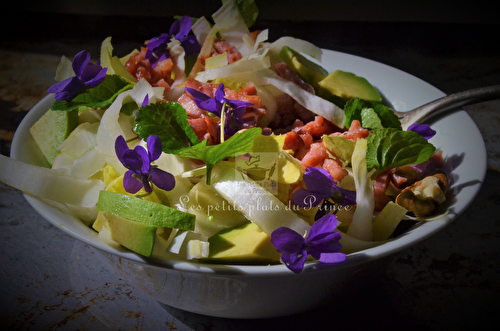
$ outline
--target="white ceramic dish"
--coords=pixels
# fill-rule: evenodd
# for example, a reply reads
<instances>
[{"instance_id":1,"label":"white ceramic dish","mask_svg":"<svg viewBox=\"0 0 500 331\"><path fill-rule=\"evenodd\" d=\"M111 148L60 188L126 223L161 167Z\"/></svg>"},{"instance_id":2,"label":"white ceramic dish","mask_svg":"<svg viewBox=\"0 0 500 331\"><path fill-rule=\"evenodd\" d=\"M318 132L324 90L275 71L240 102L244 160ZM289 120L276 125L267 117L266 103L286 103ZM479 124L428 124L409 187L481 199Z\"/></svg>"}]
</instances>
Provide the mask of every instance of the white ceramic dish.
<instances>
[{"instance_id":1,"label":"white ceramic dish","mask_svg":"<svg viewBox=\"0 0 500 331\"><path fill-rule=\"evenodd\" d=\"M111 267L134 287L140 288L160 302L181 309L206 315L235 318L258 318L282 316L310 309L336 296L341 288L345 292L352 285L353 275L370 263L415 244L442 229L467 208L479 191L486 172L486 151L483 139L477 127L465 111L458 111L429 123L438 132L431 142L444 151L444 156L459 161L453 171L454 181L451 187L450 213L436 220L418 224L402 235L382 245L348 255L347 262L334 266L326 266L309 262L301 275L295 275L282 265L260 266L214 265L180 261L153 262L130 252L118 251L97 239L97 234L78 220L67 215L30 196L25 197L36 211L51 223L65 232L102 252ZM353 72L368 79L398 111L405 111L443 96L442 92L422 80L392 67L360 57L324 49L323 64L330 71L339 69ZM43 113L49 109L53 101L53 96L46 96L29 112L20 125L14 137L11 150L11 157L31 164L44 165L44 161L28 130Z\"/></svg>"}]
</instances>

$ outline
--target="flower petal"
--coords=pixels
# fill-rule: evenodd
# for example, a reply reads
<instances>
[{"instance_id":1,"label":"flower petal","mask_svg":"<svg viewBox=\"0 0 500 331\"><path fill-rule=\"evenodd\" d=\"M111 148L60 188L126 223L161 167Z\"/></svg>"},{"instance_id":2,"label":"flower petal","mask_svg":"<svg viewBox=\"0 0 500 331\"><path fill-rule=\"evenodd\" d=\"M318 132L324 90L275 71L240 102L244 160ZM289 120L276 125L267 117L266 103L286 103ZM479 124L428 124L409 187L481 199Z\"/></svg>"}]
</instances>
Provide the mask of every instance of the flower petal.
<instances>
[{"instance_id":1,"label":"flower petal","mask_svg":"<svg viewBox=\"0 0 500 331\"><path fill-rule=\"evenodd\" d=\"M149 174L151 167L151 163L148 151L142 146L139 145L134 148L134 152L137 154L140 159L142 165L138 168L133 168L137 170L138 170L143 174Z\"/></svg>"},{"instance_id":2,"label":"flower petal","mask_svg":"<svg viewBox=\"0 0 500 331\"><path fill-rule=\"evenodd\" d=\"M54 84L48 89L48 93L55 93L55 99L59 101L71 101L78 93L84 86L84 85L77 77L73 76L62 81Z\"/></svg>"},{"instance_id":3,"label":"flower petal","mask_svg":"<svg viewBox=\"0 0 500 331\"><path fill-rule=\"evenodd\" d=\"M250 102L239 100L228 100L230 99L226 100L230 105L233 108L243 108L250 107L254 105L252 102Z\"/></svg>"},{"instance_id":4,"label":"flower petal","mask_svg":"<svg viewBox=\"0 0 500 331\"><path fill-rule=\"evenodd\" d=\"M186 87L185 90L192 96L194 100L197 105L202 102L212 99L211 97L200 91L192 88Z\"/></svg>"},{"instance_id":5,"label":"flower petal","mask_svg":"<svg viewBox=\"0 0 500 331\"><path fill-rule=\"evenodd\" d=\"M220 83L215 93L214 99L218 102L223 104L224 103L226 102L225 97L224 87L225 89L224 84Z\"/></svg>"},{"instance_id":6,"label":"flower petal","mask_svg":"<svg viewBox=\"0 0 500 331\"><path fill-rule=\"evenodd\" d=\"M141 174L142 164L143 166L143 160L140 154L139 154L134 150L128 150L124 152L122 156L123 160L123 164L127 169L131 170L136 174Z\"/></svg>"},{"instance_id":7,"label":"flower petal","mask_svg":"<svg viewBox=\"0 0 500 331\"><path fill-rule=\"evenodd\" d=\"M193 22L192 18L188 16L184 16L180 18L174 21L174 22L171 26L169 31L171 36L175 36L175 39L179 40L181 43L186 40L186 39L188 35L191 30Z\"/></svg>"},{"instance_id":8,"label":"flower petal","mask_svg":"<svg viewBox=\"0 0 500 331\"><path fill-rule=\"evenodd\" d=\"M219 117L221 116L221 106L216 100L212 99L208 99L208 100L203 101L198 104L197 104L199 108L210 112Z\"/></svg>"},{"instance_id":9,"label":"flower petal","mask_svg":"<svg viewBox=\"0 0 500 331\"><path fill-rule=\"evenodd\" d=\"M99 85L105 79L107 71L107 68L103 68L97 65L93 65L91 66L86 66L88 67L84 70L84 74L82 77L82 82L86 85L90 86L91 87L95 87ZM87 68L91 68L88 71L92 73L87 74ZM91 78L90 75L95 75ZM88 80L87 78L83 77L88 77Z\"/></svg>"},{"instance_id":10,"label":"flower petal","mask_svg":"<svg viewBox=\"0 0 500 331\"><path fill-rule=\"evenodd\" d=\"M308 242L312 242L316 240L320 236L327 234L331 234L336 228L338 224L338 220L336 216L332 214L327 214L312 225L307 239Z\"/></svg>"},{"instance_id":11,"label":"flower petal","mask_svg":"<svg viewBox=\"0 0 500 331\"><path fill-rule=\"evenodd\" d=\"M318 259L321 253L329 253L338 252L343 248L339 241L341 237L340 233L334 231L333 233L317 236L315 240L307 245L308 251L314 258Z\"/></svg>"},{"instance_id":12,"label":"flower petal","mask_svg":"<svg viewBox=\"0 0 500 331\"><path fill-rule=\"evenodd\" d=\"M170 35L166 34L167 33L163 33L159 35L161 36L155 37L150 39L146 46L148 49L152 51L162 46L166 47L166 45L170 40Z\"/></svg>"},{"instance_id":13,"label":"flower petal","mask_svg":"<svg viewBox=\"0 0 500 331\"><path fill-rule=\"evenodd\" d=\"M302 208L311 208L319 205L323 199L327 197L325 195L314 192L304 189L297 189L292 195L292 200L294 204Z\"/></svg>"},{"instance_id":14,"label":"flower petal","mask_svg":"<svg viewBox=\"0 0 500 331\"><path fill-rule=\"evenodd\" d=\"M150 57L150 61L153 68L154 68L162 61L170 57L170 54L166 51L162 53L158 58L154 57L152 60Z\"/></svg>"},{"instance_id":15,"label":"flower petal","mask_svg":"<svg viewBox=\"0 0 500 331\"><path fill-rule=\"evenodd\" d=\"M356 191L353 191L341 188L337 186L336 186L335 190L339 191L342 195L343 196L343 200L341 202L337 202L341 205L344 206L351 205L355 205L356 203Z\"/></svg>"},{"instance_id":16,"label":"flower petal","mask_svg":"<svg viewBox=\"0 0 500 331\"><path fill-rule=\"evenodd\" d=\"M161 140L158 136L152 135L147 138L147 146L149 154L149 161L151 162L156 160L161 156L162 150L162 145Z\"/></svg>"},{"instance_id":17,"label":"flower petal","mask_svg":"<svg viewBox=\"0 0 500 331\"><path fill-rule=\"evenodd\" d=\"M436 131L430 128L431 127L427 124L423 124L413 123L413 124L409 126L407 130L409 131L413 131L417 133L426 139L429 139L433 137L436 133Z\"/></svg>"},{"instance_id":18,"label":"flower petal","mask_svg":"<svg viewBox=\"0 0 500 331\"><path fill-rule=\"evenodd\" d=\"M339 252L336 252L332 253L322 253L319 259L317 260L323 263L327 263L331 264L336 263L340 263L346 261L346 254Z\"/></svg>"},{"instance_id":19,"label":"flower petal","mask_svg":"<svg viewBox=\"0 0 500 331\"><path fill-rule=\"evenodd\" d=\"M278 252L300 252L304 249L305 245L305 239L295 231L289 228L285 227L281 227L271 232L271 243L274 245Z\"/></svg>"},{"instance_id":20,"label":"flower petal","mask_svg":"<svg viewBox=\"0 0 500 331\"><path fill-rule=\"evenodd\" d=\"M282 261L287 267L289 269L295 273L297 274L301 272L302 272L303 268L304 268L304 264L307 258L307 253L304 249L303 251L294 253L283 252L281 256Z\"/></svg>"},{"instance_id":21,"label":"flower petal","mask_svg":"<svg viewBox=\"0 0 500 331\"><path fill-rule=\"evenodd\" d=\"M171 174L167 172L157 168L152 168L151 171L151 180L155 186L156 185L159 188L168 191L172 190L175 186L175 177Z\"/></svg>"},{"instance_id":22,"label":"flower petal","mask_svg":"<svg viewBox=\"0 0 500 331\"><path fill-rule=\"evenodd\" d=\"M136 193L143 187L143 183L134 177L133 176L133 172L129 170L125 173L123 181L123 185L126 191L132 194Z\"/></svg>"},{"instance_id":23,"label":"flower petal","mask_svg":"<svg viewBox=\"0 0 500 331\"><path fill-rule=\"evenodd\" d=\"M124 153L129 150L129 149L124 137L120 135L120 136L117 137L115 141L115 152L118 158L123 165L125 165L125 162L123 158Z\"/></svg>"},{"instance_id":24,"label":"flower petal","mask_svg":"<svg viewBox=\"0 0 500 331\"><path fill-rule=\"evenodd\" d=\"M201 47L198 42L195 36L193 35L188 35L186 39L181 43L182 47L183 47L186 54L190 54L199 53L201 49Z\"/></svg>"},{"instance_id":25,"label":"flower petal","mask_svg":"<svg viewBox=\"0 0 500 331\"><path fill-rule=\"evenodd\" d=\"M147 93L141 105L143 107L149 105L149 96Z\"/></svg>"},{"instance_id":26,"label":"flower petal","mask_svg":"<svg viewBox=\"0 0 500 331\"><path fill-rule=\"evenodd\" d=\"M335 184L329 173L325 170L321 168L315 167L307 167L306 171L303 177L303 181L305 185L308 190L323 194L328 197L330 197L332 193L332 188Z\"/></svg>"},{"instance_id":27,"label":"flower petal","mask_svg":"<svg viewBox=\"0 0 500 331\"><path fill-rule=\"evenodd\" d=\"M89 55L91 54L84 50L76 54L72 62L72 67L75 74L80 80L85 68L90 60L91 56Z\"/></svg>"}]
</instances>

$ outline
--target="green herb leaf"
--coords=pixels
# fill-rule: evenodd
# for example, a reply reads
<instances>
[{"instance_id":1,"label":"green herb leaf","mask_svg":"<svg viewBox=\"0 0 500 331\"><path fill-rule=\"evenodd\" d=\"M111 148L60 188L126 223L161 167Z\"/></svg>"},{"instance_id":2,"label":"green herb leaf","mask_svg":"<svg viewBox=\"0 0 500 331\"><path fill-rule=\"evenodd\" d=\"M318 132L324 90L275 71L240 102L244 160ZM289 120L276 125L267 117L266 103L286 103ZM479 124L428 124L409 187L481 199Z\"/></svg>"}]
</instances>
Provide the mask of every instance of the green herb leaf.
<instances>
[{"instance_id":1,"label":"green herb leaf","mask_svg":"<svg viewBox=\"0 0 500 331\"><path fill-rule=\"evenodd\" d=\"M132 102L128 102L122 105L120 112L123 113L128 116L132 116L135 111L139 108L136 102L134 101L130 101Z\"/></svg>"},{"instance_id":2,"label":"green herb leaf","mask_svg":"<svg viewBox=\"0 0 500 331\"><path fill-rule=\"evenodd\" d=\"M244 20L247 27L250 28L255 22L257 18L259 11L257 6L254 0L234 0L235 4L237 5L238 9L242 16ZM227 0L222 0L223 5Z\"/></svg>"},{"instance_id":3,"label":"green herb leaf","mask_svg":"<svg viewBox=\"0 0 500 331\"><path fill-rule=\"evenodd\" d=\"M120 75L106 75L105 79L98 86L91 88L85 90L79 94L71 101L55 101L52 107L53 110L69 111L77 108L83 106L94 108L107 108L115 99L120 93L133 88L133 85L124 80Z\"/></svg>"},{"instance_id":4,"label":"green herb leaf","mask_svg":"<svg viewBox=\"0 0 500 331\"><path fill-rule=\"evenodd\" d=\"M371 130L379 129L384 128L382 124L381 120L378 115L373 108L366 108L362 110L361 111L361 119L362 127Z\"/></svg>"},{"instance_id":5,"label":"green herb leaf","mask_svg":"<svg viewBox=\"0 0 500 331\"><path fill-rule=\"evenodd\" d=\"M163 152L173 154L177 154L182 150L200 144L200 141L188 122L186 110L178 102L158 102L140 108L136 115L136 122L133 130L145 140L151 135L156 135L161 139Z\"/></svg>"},{"instance_id":6,"label":"green herb leaf","mask_svg":"<svg viewBox=\"0 0 500 331\"><path fill-rule=\"evenodd\" d=\"M207 167L207 184L210 184L210 177L213 166L218 162L226 158L233 157L244 154L252 150L254 143L254 137L261 134L261 128L251 128L237 133L227 140L220 144L216 145L207 145L207 140L190 148L181 150L178 155L182 157L201 160L204 161Z\"/></svg>"},{"instance_id":7,"label":"green herb leaf","mask_svg":"<svg viewBox=\"0 0 500 331\"><path fill-rule=\"evenodd\" d=\"M361 112L365 109L373 109L374 112L378 117L383 128L394 128L402 131L401 123L397 115L395 115L393 111L387 107L381 104L373 102L363 100L358 98L355 98L345 103L344 111L346 118L345 122L346 128L349 128L353 120L359 120L363 128L368 128L368 125L374 125L373 117L366 117L366 115L364 120ZM374 116L373 112L371 115Z\"/></svg>"},{"instance_id":8,"label":"green herb leaf","mask_svg":"<svg viewBox=\"0 0 500 331\"><path fill-rule=\"evenodd\" d=\"M410 165L415 165L427 161L435 152L436 148L424 138L417 133L412 131L403 131L393 128L375 129L367 138L367 164L368 172L376 168L376 172L372 175L372 179L383 170Z\"/></svg>"}]
</instances>

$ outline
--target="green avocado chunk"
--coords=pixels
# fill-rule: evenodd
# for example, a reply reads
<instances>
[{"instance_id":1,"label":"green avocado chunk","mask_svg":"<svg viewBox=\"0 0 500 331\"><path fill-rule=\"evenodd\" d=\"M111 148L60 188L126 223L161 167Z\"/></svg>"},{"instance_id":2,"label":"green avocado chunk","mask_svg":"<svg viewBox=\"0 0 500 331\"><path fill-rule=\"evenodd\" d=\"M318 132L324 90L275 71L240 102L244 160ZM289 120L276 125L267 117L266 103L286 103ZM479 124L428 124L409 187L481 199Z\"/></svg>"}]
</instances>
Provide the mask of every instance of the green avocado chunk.
<instances>
[{"instance_id":1,"label":"green avocado chunk","mask_svg":"<svg viewBox=\"0 0 500 331\"><path fill-rule=\"evenodd\" d=\"M121 245L137 253L147 257L151 256L155 242L157 226L136 222L104 212L105 213L100 213L101 217L107 218L109 230L112 238Z\"/></svg>"},{"instance_id":2,"label":"green avocado chunk","mask_svg":"<svg viewBox=\"0 0 500 331\"><path fill-rule=\"evenodd\" d=\"M203 260L215 263L230 263L251 264L274 263L279 262L281 254L277 252L275 247L272 244L268 235L264 232L254 223L249 222L234 228L223 231L209 238L210 248L210 252L209 257Z\"/></svg>"},{"instance_id":3,"label":"green avocado chunk","mask_svg":"<svg viewBox=\"0 0 500 331\"><path fill-rule=\"evenodd\" d=\"M77 110L67 111L55 111L49 110L30 128L30 132L36 143L51 166L59 152L56 150L59 146L79 124L78 112Z\"/></svg>"},{"instance_id":4,"label":"green avocado chunk","mask_svg":"<svg viewBox=\"0 0 500 331\"><path fill-rule=\"evenodd\" d=\"M129 195L108 191L100 191L97 207L97 211L105 211L111 214L133 221L148 225L165 227L193 231L195 224L195 215L172 208L168 206Z\"/></svg>"},{"instance_id":5,"label":"green avocado chunk","mask_svg":"<svg viewBox=\"0 0 500 331\"><path fill-rule=\"evenodd\" d=\"M339 70L335 70L317 84L324 90L335 96L339 97L345 100L349 100L356 97L368 101L380 103L382 102L382 97L375 87L371 84L363 77L358 76L353 73Z\"/></svg>"},{"instance_id":6,"label":"green avocado chunk","mask_svg":"<svg viewBox=\"0 0 500 331\"><path fill-rule=\"evenodd\" d=\"M311 61L296 51L287 46L283 46L279 54L280 56L291 69L298 74L301 79L312 86L316 91L318 88L318 82L324 79L328 75L328 71L319 65Z\"/></svg>"}]
</instances>

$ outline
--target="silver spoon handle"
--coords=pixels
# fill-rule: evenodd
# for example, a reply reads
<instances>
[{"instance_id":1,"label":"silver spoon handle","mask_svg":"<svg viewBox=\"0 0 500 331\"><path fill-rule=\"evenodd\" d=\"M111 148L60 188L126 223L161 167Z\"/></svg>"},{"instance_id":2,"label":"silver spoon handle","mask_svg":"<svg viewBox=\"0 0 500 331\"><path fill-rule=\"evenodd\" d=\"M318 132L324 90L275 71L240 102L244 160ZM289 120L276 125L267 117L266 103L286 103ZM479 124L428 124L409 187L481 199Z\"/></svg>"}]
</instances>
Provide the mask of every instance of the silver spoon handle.
<instances>
[{"instance_id":1,"label":"silver spoon handle","mask_svg":"<svg viewBox=\"0 0 500 331\"><path fill-rule=\"evenodd\" d=\"M446 96L423 105L410 111L405 113L399 111L398 115L403 116L401 120L403 128L405 129L413 123L418 122L427 117L438 114L468 105L491 100L500 99L500 85L492 85L494 86L482 87L452 94Z\"/></svg>"}]
</instances>

